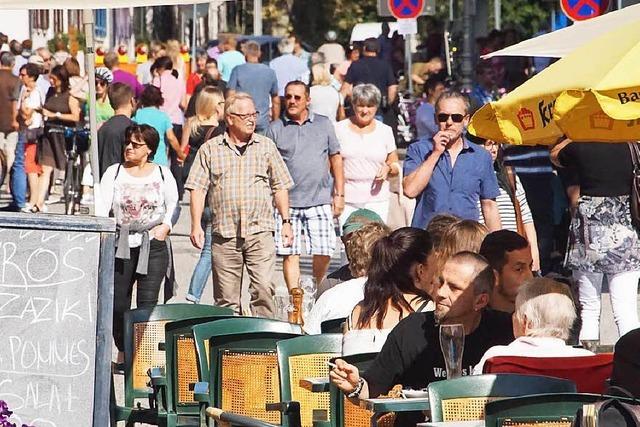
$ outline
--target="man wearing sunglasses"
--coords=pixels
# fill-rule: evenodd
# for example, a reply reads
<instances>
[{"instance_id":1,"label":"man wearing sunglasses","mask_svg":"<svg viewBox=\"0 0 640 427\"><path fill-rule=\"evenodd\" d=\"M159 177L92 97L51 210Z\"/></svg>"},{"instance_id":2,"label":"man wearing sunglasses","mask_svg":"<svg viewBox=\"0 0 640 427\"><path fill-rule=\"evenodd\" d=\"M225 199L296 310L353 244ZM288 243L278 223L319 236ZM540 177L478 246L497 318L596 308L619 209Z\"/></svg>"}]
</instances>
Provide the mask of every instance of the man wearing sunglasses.
<instances>
[{"instance_id":1,"label":"man wearing sunglasses","mask_svg":"<svg viewBox=\"0 0 640 427\"><path fill-rule=\"evenodd\" d=\"M476 205L479 199L486 226L493 232L502 228L495 198L500 194L496 176L493 170L491 157L485 149L472 143L465 138L464 133L469 121L469 100L457 91L445 91L436 102L435 109L439 130L431 139L424 137L409 146L404 164L404 177L403 184L405 196L418 199L412 222L412 227L425 228L434 215L441 213L449 213L464 219L478 220L480 213Z\"/></svg>"},{"instance_id":2,"label":"man wearing sunglasses","mask_svg":"<svg viewBox=\"0 0 640 427\"><path fill-rule=\"evenodd\" d=\"M276 221L276 241L277 255L284 255L283 270L285 281L289 290L298 287L300 277L299 258L302 251L302 237L303 233L307 253L313 255L313 275L318 284L323 279L329 266L330 258L336 248L336 238L333 219L341 214L344 208L344 184L342 159L339 145L332 122L327 117L309 112L310 98L310 88L301 81L292 81L285 86L285 118L274 121L267 132L267 136L275 142L293 179L294 185L289 193L290 199L289 215L294 233L292 246L284 246L281 232L282 217L278 214Z\"/></svg>"}]
</instances>

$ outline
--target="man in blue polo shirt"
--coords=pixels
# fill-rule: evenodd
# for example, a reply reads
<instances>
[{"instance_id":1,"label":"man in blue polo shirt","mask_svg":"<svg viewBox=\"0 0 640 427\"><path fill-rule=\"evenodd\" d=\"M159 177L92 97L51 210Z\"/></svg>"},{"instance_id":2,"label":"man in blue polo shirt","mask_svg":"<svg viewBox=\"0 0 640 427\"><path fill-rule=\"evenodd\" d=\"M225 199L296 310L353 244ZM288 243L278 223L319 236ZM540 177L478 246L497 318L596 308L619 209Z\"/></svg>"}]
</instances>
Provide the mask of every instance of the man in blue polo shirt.
<instances>
[{"instance_id":1,"label":"man in blue polo shirt","mask_svg":"<svg viewBox=\"0 0 640 427\"><path fill-rule=\"evenodd\" d=\"M331 119L309 111L310 98L309 87L301 81L291 81L284 87L285 117L271 123L266 135L275 142L289 170L295 184L289 191L290 205L289 214L294 236L292 245L286 248L282 243L280 233L282 217L276 213L276 232L275 237L277 255L284 255L283 268L284 278L289 290L297 287L300 278L299 257L302 252L302 233L304 236L306 253L313 255L313 275L318 284L322 280L329 266L330 258L336 248L336 238L333 219L341 214L344 208L344 184L342 160L339 143Z\"/></svg>"},{"instance_id":2,"label":"man in blue polo shirt","mask_svg":"<svg viewBox=\"0 0 640 427\"><path fill-rule=\"evenodd\" d=\"M412 227L425 228L434 215L441 213L450 213L464 219L478 220L480 213L476 205L479 199L486 226L493 232L502 228L495 198L499 195L499 189L491 158L487 151L464 138L464 132L469 120L469 102L465 96L455 91L445 91L436 102L436 119L440 130L431 139L423 138L409 146L404 164L404 192L406 196L418 199L412 222Z\"/></svg>"}]
</instances>

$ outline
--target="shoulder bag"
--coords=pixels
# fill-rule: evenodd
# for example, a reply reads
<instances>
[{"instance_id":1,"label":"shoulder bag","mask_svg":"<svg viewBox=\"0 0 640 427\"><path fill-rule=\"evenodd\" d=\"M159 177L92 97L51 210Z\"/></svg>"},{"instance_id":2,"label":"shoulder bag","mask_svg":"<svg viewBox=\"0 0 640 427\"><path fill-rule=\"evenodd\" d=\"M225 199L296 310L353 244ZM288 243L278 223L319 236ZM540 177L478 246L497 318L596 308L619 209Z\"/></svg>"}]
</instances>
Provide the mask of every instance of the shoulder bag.
<instances>
[{"instance_id":1,"label":"shoulder bag","mask_svg":"<svg viewBox=\"0 0 640 427\"><path fill-rule=\"evenodd\" d=\"M640 144L637 142L629 142L628 145L630 150L633 168L633 173L631 187L630 198L631 220L633 225L640 228Z\"/></svg>"}]
</instances>

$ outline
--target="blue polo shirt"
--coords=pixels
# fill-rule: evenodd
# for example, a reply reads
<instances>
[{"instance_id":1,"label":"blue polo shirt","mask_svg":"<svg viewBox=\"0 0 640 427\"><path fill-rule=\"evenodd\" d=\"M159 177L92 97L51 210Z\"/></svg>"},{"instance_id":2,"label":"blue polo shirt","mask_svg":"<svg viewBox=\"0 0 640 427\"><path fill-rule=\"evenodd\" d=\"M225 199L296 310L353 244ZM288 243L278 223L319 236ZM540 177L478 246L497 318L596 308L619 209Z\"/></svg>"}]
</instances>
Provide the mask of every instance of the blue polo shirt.
<instances>
[{"instance_id":1,"label":"blue polo shirt","mask_svg":"<svg viewBox=\"0 0 640 427\"><path fill-rule=\"evenodd\" d=\"M425 228L434 215L441 213L449 213L464 219L479 220L478 199L495 199L499 194L499 189L490 154L483 148L464 139L463 148L452 168L450 155L447 150L442 154L435 167L428 185L418 197L411 227ZM408 176L418 168L431 153L433 148L432 139L422 138L408 147L403 169L404 176Z\"/></svg>"}]
</instances>

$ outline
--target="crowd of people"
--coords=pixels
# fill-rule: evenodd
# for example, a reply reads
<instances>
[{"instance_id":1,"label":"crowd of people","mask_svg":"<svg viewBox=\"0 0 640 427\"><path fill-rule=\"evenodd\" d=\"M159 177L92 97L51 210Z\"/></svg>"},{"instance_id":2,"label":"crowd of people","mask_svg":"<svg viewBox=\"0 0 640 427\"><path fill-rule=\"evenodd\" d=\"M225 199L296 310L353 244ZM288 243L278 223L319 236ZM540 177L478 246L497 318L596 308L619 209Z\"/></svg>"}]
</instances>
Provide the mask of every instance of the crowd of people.
<instances>
[{"instance_id":1,"label":"crowd of people","mask_svg":"<svg viewBox=\"0 0 640 427\"><path fill-rule=\"evenodd\" d=\"M639 327L636 292L640 275L640 238L630 216L629 195L633 170L628 146L564 141L554 147L508 147L466 133L472 111L499 96L497 73L505 65L482 61L477 67L477 83L469 95L453 89L441 77L444 61L436 55L410 71L411 77L425 91L416 115L418 139L409 146L401 163L394 131L384 116L398 99L398 76L392 38L384 35L345 48L330 37L315 53L305 51L298 37L283 37L279 44L280 56L265 65L259 43L250 40L240 46L234 36L224 36L214 48L198 53L193 71L187 74L177 41L151 44L148 61L138 65L136 75L121 68L116 52L108 52L95 74L98 121L99 177L85 173L83 203L91 203L90 187L97 178L103 189L95 214L114 217L118 227L115 273L114 337L122 363L124 312L131 307L132 288L137 285L137 308L156 304L164 281L165 301L172 296L175 268L169 236L178 218L184 193L188 191L191 223L190 240L202 252L192 275L187 300L199 303L211 272L214 304L257 316L274 317L274 275L277 256L282 257L284 281L292 294L301 287L301 255L312 255L312 275L318 290L303 327L308 334L321 333L323 321L344 319L343 354L380 352L370 369L360 375L356 367L338 359L330 379L350 397L378 396L397 384L420 389L446 372L439 346L438 324L463 324L465 333L464 374L481 373L484 360L494 355L576 356L593 354L567 345L567 340L598 340L602 279L609 283L615 320L620 337ZM0 61L0 127L1 142L11 168L12 210L46 212L57 172L65 169L65 135L56 130L80 126L87 111L86 80L73 56L58 65L45 47L24 56L13 42ZM397 196L416 200L406 223L391 227L392 200ZM569 284L536 276L573 271L578 297ZM341 239L348 263L335 271L327 271ZM249 272L250 307L240 306L243 268ZM515 86L518 77L502 70L501 80ZM563 211L571 212L573 220L562 223ZM567 262L563 266L553 260L567 253ZM568 234L568 248L558 243ZM576 316L582 323L575 333Z\"/></svg>"}]
</instances>

